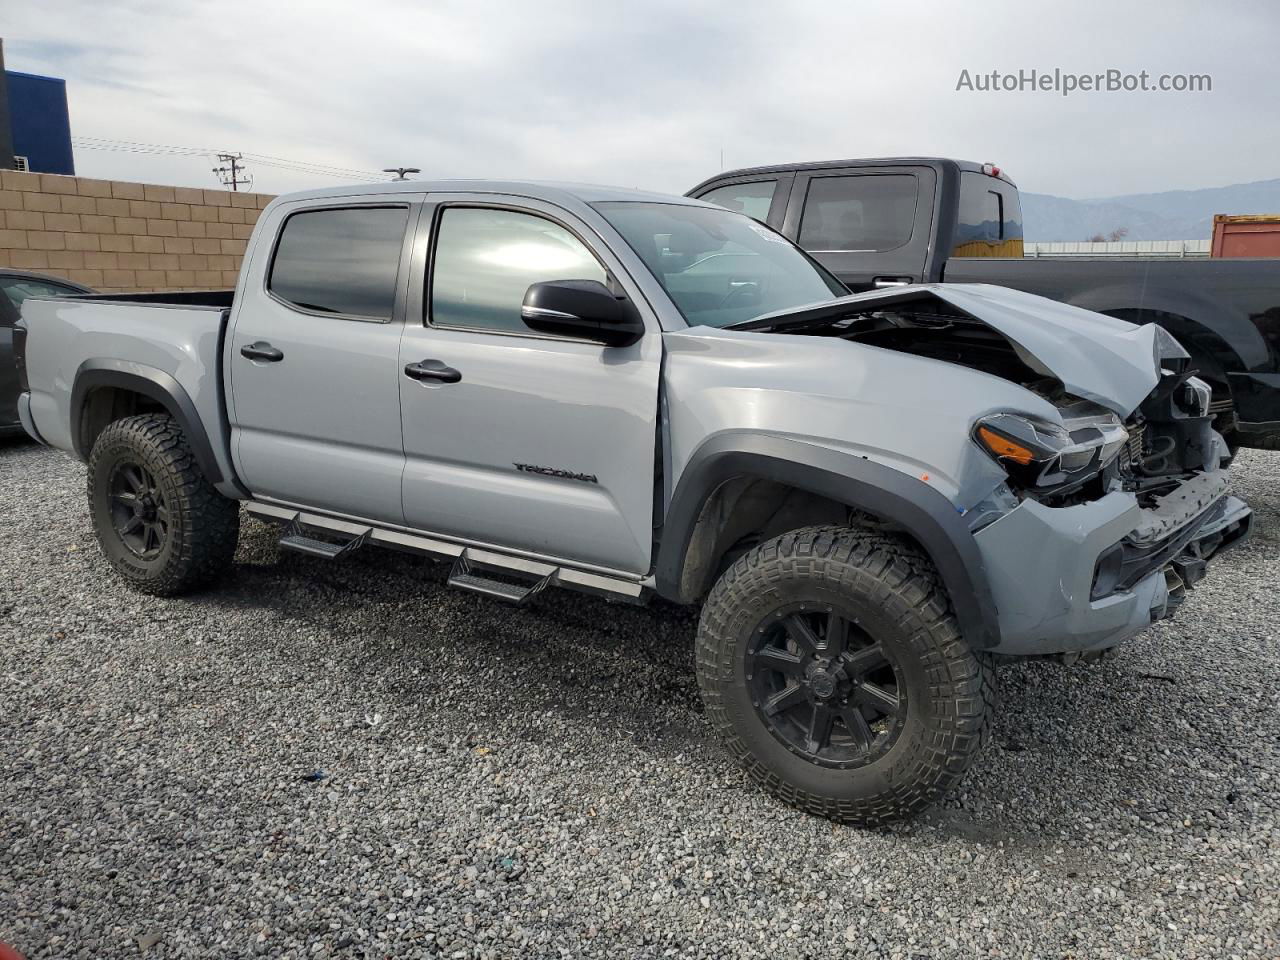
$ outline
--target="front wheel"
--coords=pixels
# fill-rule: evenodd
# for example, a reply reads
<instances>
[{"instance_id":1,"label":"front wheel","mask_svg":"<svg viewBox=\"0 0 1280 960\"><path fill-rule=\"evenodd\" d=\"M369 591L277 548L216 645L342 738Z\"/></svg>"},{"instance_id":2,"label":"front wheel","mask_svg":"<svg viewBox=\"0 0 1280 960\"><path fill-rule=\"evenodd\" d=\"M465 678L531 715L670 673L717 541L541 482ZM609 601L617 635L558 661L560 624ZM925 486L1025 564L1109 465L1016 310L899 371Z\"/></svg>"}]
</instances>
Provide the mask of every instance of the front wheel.
<instances>
[{"instance_id":1,"label":"front wheel","mask_svg":"<svg viewBox=\"0 0 1280 960\"><path fill-rule=\"evenodd\" d=\"M89 459L87 489L90 514L103 553L117 573L136 590L159 595L176 595L207 583L229 568L236 548L239 526L239 504L218 494L198 466L180 427L167 415L149 414L124 418L108 425L97 438Z\"/></svg>"},{"instance_id":2,"label":"front wheel","mask_svg":"<svg viewBox=\"0 0 1280 960\"><path fill-rule=\"evenodd\" d=\"M995 693L988 660L972 651L961 636L944 589L927 557L906 542L881 534L843 527L814 527L791 532L763 544L737 560L712 589L702 612L697 641L698 679L709 717L754 780L793 806L843 822L872 826L917 815L957 785L986 740Z\"/></svg>"}]
</instances>

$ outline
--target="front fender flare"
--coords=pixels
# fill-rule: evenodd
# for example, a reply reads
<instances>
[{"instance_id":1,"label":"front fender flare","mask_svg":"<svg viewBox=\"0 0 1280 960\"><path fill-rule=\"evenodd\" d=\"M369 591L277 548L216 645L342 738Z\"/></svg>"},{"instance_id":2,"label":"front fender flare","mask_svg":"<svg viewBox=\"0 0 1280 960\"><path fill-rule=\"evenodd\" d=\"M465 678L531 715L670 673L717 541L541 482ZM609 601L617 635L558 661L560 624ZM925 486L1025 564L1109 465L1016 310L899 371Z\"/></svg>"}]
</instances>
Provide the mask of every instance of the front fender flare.
<instances>
[{"instance_id":1,"label":"front fender flare","mask_svg":"<svg viewBox=\"0 0 1280 960\"><path fill-rule=\"evenodd\" d=\"M208 434L189 395L179 382L168 373L147 365L119 359L88 359L77 368L72 390L70 411L72 442L77 456L86 462L91 451L85 448L84 433L80 426L89 395L94 389L106 387L136 392L160 404L180 426L205 477L214 484L233 479L225 477L217 462Z\"/></svg>"},{"instance_id":2,"label":"front fender flare","mask_svg":"<svg viewBox=\"0 0 1280 960\"><path fill-rule=\"evenodd\" d=\"M715 436L698 448L683 471L665 516L655 568L656 589L661 596L684 603L695 598L681 596L682 577L689 547L702 506L724 482L740 477L757 477L805 490L896 523L920 544L932 560L944 584L965 639L976 650L998 645L1000 632L996 607L977 543L961 513L944 495L923 481L863 457L785 437L734 433Z\"/></svg>"}]
</instances>

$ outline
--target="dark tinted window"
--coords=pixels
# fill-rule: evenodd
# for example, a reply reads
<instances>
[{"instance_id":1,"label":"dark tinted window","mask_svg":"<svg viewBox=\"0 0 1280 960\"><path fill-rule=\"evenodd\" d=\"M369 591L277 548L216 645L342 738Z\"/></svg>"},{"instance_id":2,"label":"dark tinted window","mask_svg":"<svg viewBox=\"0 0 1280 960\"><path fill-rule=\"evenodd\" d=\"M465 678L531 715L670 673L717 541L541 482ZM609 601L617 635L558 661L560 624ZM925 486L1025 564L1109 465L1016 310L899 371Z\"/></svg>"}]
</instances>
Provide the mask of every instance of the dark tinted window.
<instances>
[{"instance_id":1,"label":"dark tinted window","mask_svg":"<svg viewBox=\"0 0 1280 960\"><path fill-rule=\"evenodd\" d=\"M748 183L733 184L717 188L701 195L700 199L746 215L762 222L766 222L776 187L776 180L768 180Z\"/></svg>"},{"instance_id":2,"label":"dark tinted window","mask_svg":"<svg viewBox=\"0 0 1280 960\"><path fill-rule=\"evenodd\" d=\"M275 295L302 308L329 313L390 320L394 303L397 272L408 213L404 207L367 207L299 212L287 218L272 263L268 287Z\"/></svg>"},{"instance_id":3,"label":"dark tinted window","mask_svg":"<svg viewBox=\"0 0 1280 960\"><path fill-rule=\"evenodd\" d=\"M891 250L907 242L912 234L917 202L917 182L914 176L901 174L883 175L865 175L814 178L809 185L800 227L799 244L807 250L822 252L875 252Z\"/></svg>"},{"instance_id":4,"label":"dark tinted window","mask_svg":"<svg viewBox=\"0 0 1280 960\"><path fill-rule=\"evenodd\" d=\"M607 282L608 277L602 265L573 233L553 221L535 215L498 209L454 207L443 211L433 260L431 292L431 323L437 326L463 327L529 333L520 312L528 287L537 282L574 279Z\"/></svg>"},{"instance_id":5,"label":"dark tinted window","mask_svg":"<svg viewBox=\"0 0 1280 960\"><path fill-rule=\"evenodd\" d=\"M951 255L960 257L991 256L1021 256L1023 233L1019 201L1016 189L1000 179L973 172L963 172L961 182L955 240Z\"/></svg>"}]
</instances>

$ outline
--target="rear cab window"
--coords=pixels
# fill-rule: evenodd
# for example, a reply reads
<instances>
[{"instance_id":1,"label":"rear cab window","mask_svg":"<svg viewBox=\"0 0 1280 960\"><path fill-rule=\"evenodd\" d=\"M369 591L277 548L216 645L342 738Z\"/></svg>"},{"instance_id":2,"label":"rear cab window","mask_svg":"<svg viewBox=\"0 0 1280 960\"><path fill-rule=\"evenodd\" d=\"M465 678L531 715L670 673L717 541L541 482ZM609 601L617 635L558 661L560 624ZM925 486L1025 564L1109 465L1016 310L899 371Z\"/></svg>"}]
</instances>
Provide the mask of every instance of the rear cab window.
<instances>
[{"instance_id":1,"label":"rear cab window","mask_svg":"<svg viewBox=\"0 0 1280 960\"><path fill-rule=\"evenodd\" d=\"M407 206L369 206L306 210L293 213L285 221L278 238L268 276L267 289L276 298L302 311L368 320L389 321L392 317L402 247L408 219Z\"/></svg>"},{"instance_id":2,"label":"rear cab window","mask_svg":"<svg viewBox=\"0 0 1280 960\"><path fill-rule=\"evenodd\" d=\"M1018 193L1015 187L1003 180L980 173L967 171L961 173L956 227L951 257L1023 257L1023 227Z\"/></svg>"}]
</instances>

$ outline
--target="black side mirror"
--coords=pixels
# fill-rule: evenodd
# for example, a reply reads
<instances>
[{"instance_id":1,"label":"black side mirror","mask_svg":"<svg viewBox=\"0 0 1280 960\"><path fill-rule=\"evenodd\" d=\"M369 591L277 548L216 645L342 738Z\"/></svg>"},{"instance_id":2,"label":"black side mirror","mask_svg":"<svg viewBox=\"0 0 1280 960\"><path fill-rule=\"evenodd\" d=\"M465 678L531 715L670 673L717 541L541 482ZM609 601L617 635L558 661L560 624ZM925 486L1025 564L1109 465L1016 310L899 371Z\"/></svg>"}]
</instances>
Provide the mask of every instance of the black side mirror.
<instances>
[{"instance_id":1,"label":"black side mirror","mask_svg":"<svg viewBox=\"0 0 1280 960\"><path fill-rule=\"evenodd\" d=\"M608 346L622 347L634 344L643 337L644 327L639 311L629 299L615 295L602 283L592 280L558 280L532 284L527 290L522 307L522 318L529 328L542 333L591 340Z\"/></svg>"}]
</instances>

